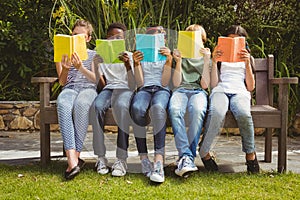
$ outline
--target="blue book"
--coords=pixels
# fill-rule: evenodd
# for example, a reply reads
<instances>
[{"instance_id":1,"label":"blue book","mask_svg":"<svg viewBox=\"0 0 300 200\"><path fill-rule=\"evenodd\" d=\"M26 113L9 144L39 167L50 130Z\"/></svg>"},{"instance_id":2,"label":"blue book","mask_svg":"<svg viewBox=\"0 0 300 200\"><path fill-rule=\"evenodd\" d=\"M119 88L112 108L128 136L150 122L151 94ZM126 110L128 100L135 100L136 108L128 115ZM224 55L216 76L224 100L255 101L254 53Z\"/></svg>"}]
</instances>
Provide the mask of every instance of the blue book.
<instances>
[{"instance_id":1,"label":"blue book","mask_svg":"<svg viewBox=\"0 0 300 200\"><path fill-rule=\"evenodd\" d=\"M167 57L159 53L160 48L165 46L164 37L164 35L162 34L156 34L152 35L148 34L136 34L136 50L137 50L141 51L144 55L142 62L150 62L165 61Z\"/></svg>"}]
</instances>

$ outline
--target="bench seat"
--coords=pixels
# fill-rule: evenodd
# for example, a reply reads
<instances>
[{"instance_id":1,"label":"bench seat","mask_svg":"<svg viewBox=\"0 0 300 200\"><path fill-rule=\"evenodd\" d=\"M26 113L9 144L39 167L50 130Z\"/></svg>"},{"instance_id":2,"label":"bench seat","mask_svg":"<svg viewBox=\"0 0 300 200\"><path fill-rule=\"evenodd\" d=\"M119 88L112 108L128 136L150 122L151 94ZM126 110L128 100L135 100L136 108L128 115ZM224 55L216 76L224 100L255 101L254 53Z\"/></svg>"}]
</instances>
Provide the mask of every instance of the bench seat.
<instances>
[{"instance_id":1,"label":"bench seat","mask_svg":"<svg viewBox=\"0 0 300 200\"><path fill-rule=\"evenodd\" d=\"M298 84L298 77L292 77L274 78L274 56L269 54L267 58L255 58L255 75L256 85L255 90L253 93L253 100L256 104L251 106L251 112L255 128L266 128L265 139L265 162L271 162L272 154L272 129L276 128L280 130L278 137L278 159L277 168L278 172L285 172L287 168L287 142L286 144L288 129L288 108L289 88L289 84ZM40 144L41 160L42 166L46 166L50 161L50 124L58 124L56 106L50 103L50 91L51 85L58 79L54 77L32 77L31 82L39 84L40 92ZM228 110L224 124L224 128L237 128L237 124L231 112ZM105 116L105 124L111 126L115 126L116 124L110 109ZM278 90L277 99L278 106L274 107L274 86L277 86ZM168 119L167 122L168 126L172 126L171 125Z\"/></svg>"}]
</instances>

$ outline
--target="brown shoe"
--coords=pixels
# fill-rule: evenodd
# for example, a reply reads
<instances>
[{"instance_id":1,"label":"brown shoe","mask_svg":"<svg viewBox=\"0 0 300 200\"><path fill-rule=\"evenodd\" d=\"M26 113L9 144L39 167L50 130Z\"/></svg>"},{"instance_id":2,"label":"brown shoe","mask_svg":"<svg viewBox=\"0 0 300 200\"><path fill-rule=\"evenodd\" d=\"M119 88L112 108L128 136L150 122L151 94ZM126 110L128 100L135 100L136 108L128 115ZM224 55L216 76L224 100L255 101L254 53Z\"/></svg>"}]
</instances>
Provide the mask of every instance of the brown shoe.
<instances>
[{"instance_id":1,"label":"brown shoe","mask_svg":"<svg viewBox=\"0 0 300 200\"><path fill-rule=\"evenodd\" d=\"M215 161L213 157L212 156L207 160L206 160L203 158L201 158L202 161L206 170L211 172L215 172L218 171L218 166Z\"/></svg>"},{"instance_id":2,"label":"brown shoe","mask_svg":"<svg viewBox=\"0 0 300 200\"><path fill-rule=\"evenodd\" d=\"M67 172L66 170L64 176L66 180L71 180L80 173L80 169L79 166L75 166L75 167L70 170L72 171Z\"/></svg>"},{"instance_id":3,"label":"brown shoe","mask_svg":"<svg viewBox=\"0 0 300 200\"><path fill-rule=\"evenodd\" d=\"M85 165L85 161L80 158L78 158L78 166L81 170Z\"/></svg>"},{"instance_id":4,"label":"brown shoe","mask_svg":"<svg viewBox=\"0 0 300 200\"><path fill-rule=\"evenodd\" d=\"M257 159L256 153L255 155L255 159L253 160L247 160L246 162L247 168L247 172L250 173L259 173L259 168L260 170L259 165Z\"/></svg>"}]
</instances>

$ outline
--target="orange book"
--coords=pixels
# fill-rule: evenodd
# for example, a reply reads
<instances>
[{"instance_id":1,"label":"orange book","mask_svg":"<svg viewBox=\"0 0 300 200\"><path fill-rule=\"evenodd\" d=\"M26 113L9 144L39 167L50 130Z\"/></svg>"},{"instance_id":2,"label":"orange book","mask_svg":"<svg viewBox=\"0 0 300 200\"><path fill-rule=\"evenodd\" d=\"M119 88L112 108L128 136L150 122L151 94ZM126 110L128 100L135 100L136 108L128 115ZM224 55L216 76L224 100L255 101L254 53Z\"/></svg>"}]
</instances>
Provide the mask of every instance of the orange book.
<instances>
[{"instance_id":1,"label":"orange book","mask_svg":"<svg viewBox=\"0 0 300 200\"><path fill-rule=\"evenodd\" d=\"M217 49L222 51L222 57L221 55L218 59L217 57L217 61L226 62L242 62L241 58L240 60L240 56L238 53L243 49L245 49L245 37L233 37L235 38L227 37L219 37L218 40L218 45Z\"/></svg>"}]
</instances>

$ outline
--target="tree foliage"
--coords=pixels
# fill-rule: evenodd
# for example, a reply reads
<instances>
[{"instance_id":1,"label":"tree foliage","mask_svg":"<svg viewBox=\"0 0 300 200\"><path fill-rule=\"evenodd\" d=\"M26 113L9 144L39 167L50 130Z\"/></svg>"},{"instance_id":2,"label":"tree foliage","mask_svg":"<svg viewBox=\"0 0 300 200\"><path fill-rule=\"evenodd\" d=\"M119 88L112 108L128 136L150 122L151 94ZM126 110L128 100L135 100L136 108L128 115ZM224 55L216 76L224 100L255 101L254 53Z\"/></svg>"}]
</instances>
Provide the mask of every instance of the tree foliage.
<instances>
[{"instance_id":1,"label":"tree foliage","mask_svg":"<svg viewBox=\"0 0 300 200\"><path fill-rule=\"evenodd\" d=\"M1 100L29 100L36 96L36 90L31 86L30 82L31 76L38 74L36 73L48 75L47 71L50 62L49 58L52 56L49 54L51 47L48 41L47 26L50 13L49 6L53 5L51 1L29 0L23 0L19 1L13 0L2 0L0 8L0 55L0 67L1 75L0 90L2 90Z\"/></svg>"}]
</instances>

